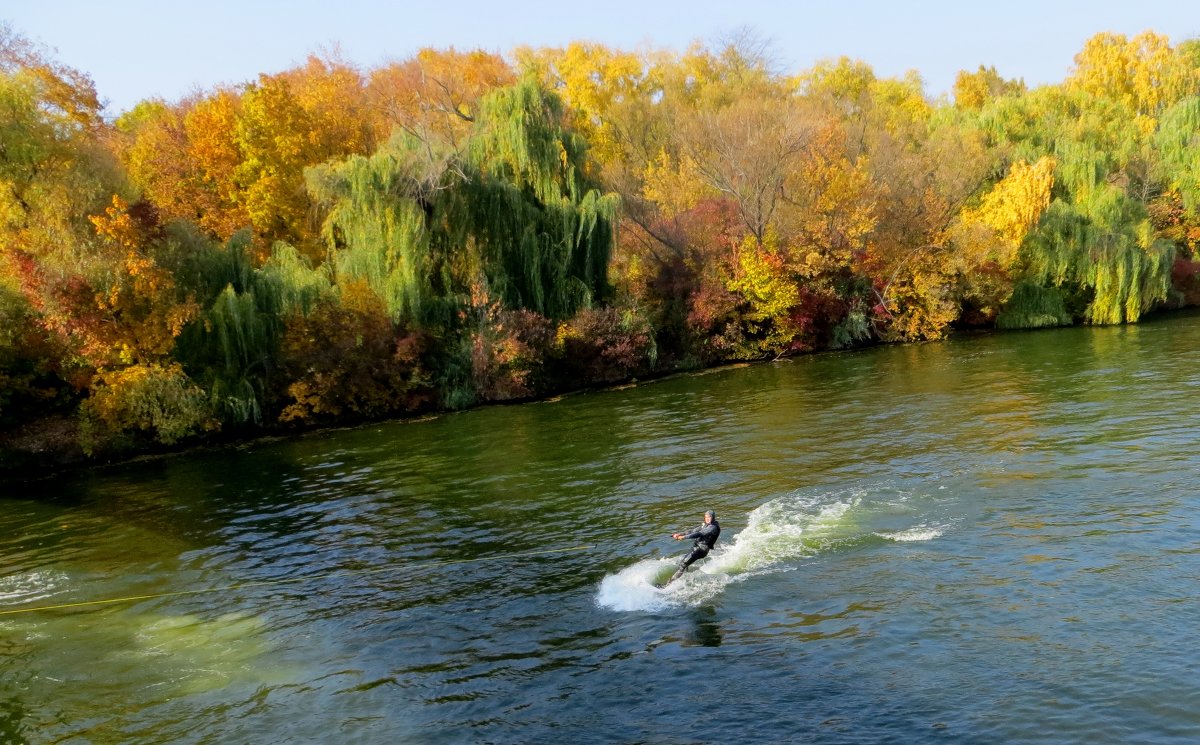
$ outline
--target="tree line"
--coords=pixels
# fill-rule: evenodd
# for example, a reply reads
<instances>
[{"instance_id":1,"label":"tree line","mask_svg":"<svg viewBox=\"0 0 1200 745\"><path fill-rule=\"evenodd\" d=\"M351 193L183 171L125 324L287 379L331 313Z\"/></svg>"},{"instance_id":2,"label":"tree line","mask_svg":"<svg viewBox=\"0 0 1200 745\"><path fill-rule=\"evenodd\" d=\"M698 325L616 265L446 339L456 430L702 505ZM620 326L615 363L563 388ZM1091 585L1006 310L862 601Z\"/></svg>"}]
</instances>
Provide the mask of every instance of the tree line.
<instances>
[{"instance_id":1,"label":"tree line","mask_svg":"<svg viewBox=\"0 0 1200 745\"><path fill-rule=\"evenodd\" d=\"M684 51L626 51L589 43L497 54L429 49L367 71L334 57L313 57L294 69L171 101L153 99L108 118L91 81L8 28L0 28L0 431L21 432L48 418L71 423L68 437L90 454L277 427L351 421L536 396L675 370L883 342L937 339L957 327L1023 328L1133 322L1150 310L1200 302L1200 41L1172 45L1165 36L1100 34L1085 42L1066 81L1033 89L988 67L959 73L951 95L931 99L917 74L880 79L867 64L842 57L797 73L780 71L765 46L749 35Z\"/></svg>"}]
</instances>

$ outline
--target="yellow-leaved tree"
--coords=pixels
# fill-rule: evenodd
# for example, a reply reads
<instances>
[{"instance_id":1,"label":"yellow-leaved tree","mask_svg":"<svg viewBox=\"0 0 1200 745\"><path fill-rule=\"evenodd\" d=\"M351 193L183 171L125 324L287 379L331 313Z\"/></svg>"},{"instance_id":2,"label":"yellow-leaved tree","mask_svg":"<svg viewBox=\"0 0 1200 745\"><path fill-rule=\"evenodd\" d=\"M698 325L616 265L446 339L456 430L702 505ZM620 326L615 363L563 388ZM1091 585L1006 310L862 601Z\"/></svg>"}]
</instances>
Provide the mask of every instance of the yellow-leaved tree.
<instances>
[{"instance_id":1,"label":"yellow-leaved tree","mask_svg":"<svg viewBox=\"0 0 1200 745\"><path fill-rule=\"evenodd\" d=\"M1032 164L1019 160L1011 165L1007 174L984 195L977 205L964 207L952 229L952 240L960 263L959 270L962 280L962 300L974 323L992 322L1013 292L1013 271L1023 242L1050 204L1054 176L1055 160L1049 156L1044 156Z\"/></svg>"},{"instance_id":2,"label":"yellow-leaved tree","mask_svg":"<svg viewBox=\"0 0 1200 745\"><path fill-rule=\"evenodd\" d=\"M1066 82L1068 88L1079 90L1092 97L1115 99L1138 117L1157 118L1165 108L1200 90L1200 72L1187 57L1172 47L1168 37L1147 31L1130 39L1123 34L1101 33L1089 38L1075 58L1076 67Z\"/></svg>"},{"instance_id":3,"label":"yellow-leaved tree","mask_svg":"<svg viewBox=\"0 0 1200 745\"><path fill-rule=\"evenodd\" d=\"M966 109L978 110L990 101L1002 96L1016 96L1024 94L1027 89L1022 80L1006 80L1001 77L994 66L986 67L981 64L975 73L964 71L958 72L953 89L953 95L956 106Z\"/></svg>"},{"instance_id":4,"label":"yellow-leaved tree","mask_svg":"<svg viewBox=\"0 0 1200 745\"><path fill-rule=\"evenodd\" d=\"M442 151L459 152L471 133L481 98L490 92L515 82L516 77L506 61L498 55L480 50L462 52L452 48L441 50L422 48L411 58L390 63L370 72L367 87L367 95L378 142L386 142L397 129L424 144L431 156Z\"/></svg>"}]
</instances>

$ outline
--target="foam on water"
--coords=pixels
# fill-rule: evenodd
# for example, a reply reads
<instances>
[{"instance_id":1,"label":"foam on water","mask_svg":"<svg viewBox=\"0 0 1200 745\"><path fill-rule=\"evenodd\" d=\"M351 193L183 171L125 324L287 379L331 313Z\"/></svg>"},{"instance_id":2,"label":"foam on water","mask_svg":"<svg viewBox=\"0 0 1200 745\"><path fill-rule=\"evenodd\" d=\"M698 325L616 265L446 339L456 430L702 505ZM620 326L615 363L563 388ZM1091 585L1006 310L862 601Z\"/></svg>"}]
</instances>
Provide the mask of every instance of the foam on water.
<instances>
[{"instance_id":1,"label":"foam on water","mask_svg":"<svg viewBox=\"0 0 1200 745\"><path fill-rule=\"evenodd\" d=\"M46 599L66 591L71 581L66 572L49 570L36 570L0 578L0 605L18 605Z\"/></svg>"},{"instance_id":2,"label":"foam on water","mask_svg":"<svg viewBox=\"0 0 1200 745\"><path fill-rule=\"evenodd\" d=\"M916 512L909 492L892 489L877 493L861 488L822 493L793 493L764 503L749 514L745 528L724 542L680 579L663 589L656 587L672 570L679 557L644 560L602 579L596 599L599 606L618 611L655 611L678 605L697 605L719 594L732 583L763 574L795 569L798 561L864 539L904 542L932 540L942 535L946 528L927 521L913 524ZM898 519L908 524L905 528L893 526Z\"/></svg>"},{"instance_id":3,"label":"foam on water","mask_svg":"<svg viewBox=\"0 0 1200 745\"><path fill-rule=\"evenodd\" d=\"M656 582L661 582L662 575L669 577L676 567L676 559L645 559L615 574L606 575L601 582L596 601L603 607L619 611L629 611L636 610L653 611L662 609L673 604L671 597L672 586L662 589L656 588Z\"/></svg>"},{"instance_id":4,"label":"foam on water","mask_svg":"<svg viewBox=\"0 0 1200 745\"><path fill-rule=\"evenodd\" d=\"M912 542L929 541L941 536L944 532L944 528L935 526L922 525L906 530L891 532L882 531L874 534L879 537L898 542Z\"/></svg>"}]
</instances>

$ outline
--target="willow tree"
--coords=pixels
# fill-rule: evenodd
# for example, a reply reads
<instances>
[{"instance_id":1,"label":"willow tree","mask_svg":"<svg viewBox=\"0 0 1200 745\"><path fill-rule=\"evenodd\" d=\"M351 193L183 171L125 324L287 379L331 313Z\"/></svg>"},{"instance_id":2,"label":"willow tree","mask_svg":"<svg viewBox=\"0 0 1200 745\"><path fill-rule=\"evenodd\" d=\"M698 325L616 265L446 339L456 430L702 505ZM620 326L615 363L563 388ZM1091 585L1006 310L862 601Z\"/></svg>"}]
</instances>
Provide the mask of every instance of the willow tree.
<instances>
[{"instance_id":1,"label":"willow tree","mask_svg":"<svg viewBox=\"0 0 1200 745\"><path fill-rule=\"evenodd\" d=\"M339 163L312 168L307 173L308 189L329 208L322 232L330 249L330 264L340 279L362 279L383 299L393 317L425 321L436 314L430 301L436 273L432 266L426 209L447 182L447 161L438 156L423 157L418 144L410 135L398 133L373 156L354 156ZM444 290L444 284L438 281L436 290Z\"/></svg>"},{"instance_id":2,"label":"willow tree","mask_svg":"<svg viewBox=\"0 0 1200 745\"><path fill-rule=\"evenodd\" d=\"M1154 139L1155 146L1159 154L1161 174L1168 187L1178 191L1186 210L1193 216L1200 212L1200 96L1194 96L1182 100L1164 113L1159 122L1159 128Z\"/></svg>"},{"instance_id":3,"label":"willow tree","mask_svg":"<svg viewBox=\"0 0 1200 745\"><path fill-rule=\"evenodd\" d=\"M395 321L420 325L439 325L481 288L508 307L530 309L552 318L563 318L604 298L607 288L607 266L613 242L616 196L601 194L587 175L585 140L564 128L560 100L528 77L512 86L493 91L481 101L469 141L458 151L444 143L400 133L376 153L309 170L309 189L329 209L324 230L338 281L363 278L386 303Z\"/></svg>"},{"instance_id":4,"label":"willow tree","mask_svg":"<svg viewBox=\"0 0 1200 745\"><path fill-rule=\"evenodd\" d=\"M189 375L208 391L212 408L228 425L261 424L267 419L278 392L276 368L285 321L292 313L304 313L332 291L325 270L311 267L306 257L287 244L277 243L263 267L253 266L253 248L249 231L240 231L222 246L203 236L180 234L177 239L185 243L187 261L177 267L176 276L184 281L204 307L198 319L183 330L174 353Z\"/></svg>"},{"instance_id":5,"label":"willow tree","mask_svg":"<svg viewBox=\"0 0 1200 745\"><path fill-rule=\"evenodd\" d=\"M1147 213L1145 198L1151 187L1147 164L1150 152L1144 133L1109 100L1091 100L1075 91L1042 91L1026 103L1029 114L1014 141L1016 152L1037 152L1053 156L1055 164L1052 202L1022 243L1014 276L1021 291L1015 292L997 322L1009 328L1059 325L1073 315L1095 324L1131 323L1169 294L1173 246L1156 236Z\"/></svg>"},{"instance_id":6,"label":"willow tree","mask_svg":"<svg viewBox=\"0 0 1200 745\"><path fill-rule=\"evenodd\" d=\"M467 150L468 179L465 188L449 193L450 218L461 213L471 241L477 244L484 274L508 305L530 309L553 318L562 318L603 299L607 290L607 268L612 246L617 197L601 194L586 174L586 140L562 127L563 113L559 98L528 78L514 86L496 91L482 101L479 131Z\"/></svg>"},{"instance_id":7,"label":"willow tree","mask_svg":"<svg viewBox=\"0 0 1200 745\"><path fill-rule=\"evenodd\" d=\"M1200 96L1192 96L1179 102L1166 111L1160 119L1158 129L1153 137L1153 150L1157 156L1152 174L1159 190L1147 206L1151 218L1160 235L1176 244L1187 258L1194 258L1200 245ZM1177 280L1183 278L1178 272L1190 273L1190 267L1182 264L1176 267Z\"/></svg>"},{"instance_id":8,"label":"willow tree","mask_svg":"<svg viewBox=\"0 0 1200 745\"><path fill-rule=\"evenodd\" d=\"M997 322L1010 328L1060 324L1070 315L1097 324L1132 322L1168 296L1174 247L1156 233L1146 206L1160 189L1163 144L1155 145L1150 135L1154 128L1149 108L1137 117L1131 111L1130 96L1102 95L1102 87L1087 88L1074 79L1061 87L1043 87L1024 97L1000 101L984 110L982 120L990 134L1022 158L1052 156L1055 163L1051 203L1022 244L1013 277L1021 291L1015 292ZM1174 130L1179 152L1186 152L1186 112L1181 109ZM1180 178L1186 177L1186 168L1179 167Z\"/></svg>"},{"instance_id":9,"label":"willow tree","mask_svg":"<svg viewBox=\"0 0 1200 745\"><path fill-rule=\"evenodd\" d=\"M1026 280L1043 288L1055 288L1067 294L1085 298L1082 314L1089 323L1112 324L1137 321L1141 314L1168 297L1174 248L1170 242L1156 238L1143 206L1114 187L1103 187L1073 205L1059 200L1052 203L1036 232L1027 240L1023 250Z\"/></svg>"}]
</instances>

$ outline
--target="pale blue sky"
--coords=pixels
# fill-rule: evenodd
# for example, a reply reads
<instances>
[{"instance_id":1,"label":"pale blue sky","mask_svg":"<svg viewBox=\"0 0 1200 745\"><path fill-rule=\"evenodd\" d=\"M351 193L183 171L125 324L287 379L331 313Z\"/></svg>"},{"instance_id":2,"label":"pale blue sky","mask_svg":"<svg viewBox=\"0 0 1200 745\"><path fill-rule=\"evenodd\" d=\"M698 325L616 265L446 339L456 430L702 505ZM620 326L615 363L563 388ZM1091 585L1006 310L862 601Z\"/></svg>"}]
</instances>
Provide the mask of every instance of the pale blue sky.
<instances>
[{"instance_id":1,"label":"pale blue sky","mask_svg":"<svg viewBox=\"0 0 1200 745\"><path fill-rule=\"evenodd\" d=\"M644 43L681 50L692 40L708 40L743 25L773 40L780 59L789 71L800 71L821 59L846 55L868 61L882 77L917 69L932 96L948 91L958 70L993 64L1004 77L1021 77L1031 86L1063 80L1084 40L1100 30L1132 35L1149 28L1177 42L1200 36L1200 3L1196 0L1040 0L886 1L767 2L763 0L668 2L609 0L602 3L447 0L418 2L209 0L205 2L97 0L0 0L0 18L18 32L56 50L57 59L90 74L113 116L146 97L178 98L195 89L253 79L259 72L276 72L302 62L308 53L337 44L346 58L367 67L407 56L423 46L485 49L505 53L520 44L559 46L573 40L591 40L626 49Z\"/></svg>"}]
</instances>

